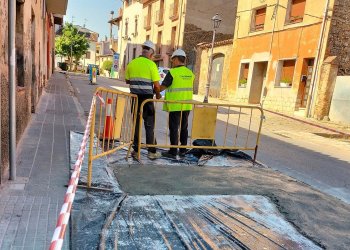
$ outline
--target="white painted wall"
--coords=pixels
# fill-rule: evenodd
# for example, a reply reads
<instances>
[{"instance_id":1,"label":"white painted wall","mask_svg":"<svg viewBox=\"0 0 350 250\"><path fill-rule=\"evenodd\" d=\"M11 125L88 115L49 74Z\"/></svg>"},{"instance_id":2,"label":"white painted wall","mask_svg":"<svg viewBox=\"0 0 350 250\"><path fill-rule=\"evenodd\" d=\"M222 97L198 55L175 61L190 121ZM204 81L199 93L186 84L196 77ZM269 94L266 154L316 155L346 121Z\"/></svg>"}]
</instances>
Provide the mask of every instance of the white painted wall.
<instances>
[{"instance_id":1,"label":"white painted wall","mask_svg":"<svg viewBox=\"0 0 350 250\"><path fill-rule=\"evenodd\" d=\"M336 81L336 85L334 91L331 106L329 117L331 121L341 122L350 124L350 76L338 76Z\"/></svg>"}]
</instances>

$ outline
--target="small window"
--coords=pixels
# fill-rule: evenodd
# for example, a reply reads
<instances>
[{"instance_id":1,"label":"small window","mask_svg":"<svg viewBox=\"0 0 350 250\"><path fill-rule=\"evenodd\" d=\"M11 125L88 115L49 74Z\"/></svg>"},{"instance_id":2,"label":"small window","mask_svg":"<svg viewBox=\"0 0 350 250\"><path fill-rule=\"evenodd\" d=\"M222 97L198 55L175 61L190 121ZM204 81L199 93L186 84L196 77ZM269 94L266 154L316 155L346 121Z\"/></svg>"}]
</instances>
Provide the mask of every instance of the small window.
<instances>
[{"instance_id":1,"label":"small window","mask_svg":"<svg viewBox=\"0 0 350 250\"><path fill-rule=\"evenodd\" d=\"M133 59L137 58L136 57L136 48L133 48Z\"/></svg>"},{"instance_id":2,"label":"small window","mask_svg":"<svg viewBox=\"0 0 350 250\"><path fill-rule=\"evenodd\" d=\"M176 26L174 26L173 28L172 26L171 37L171 49L175 49L175 45L176 33L176 29L177 31Z\"/></svg>"},{"instance_id":3,"label":"small window","mask_svg":"<svg viewBox=\"0 0 350 250\"><path fill-rule=\"evenodd\" d=\"M287 23L298 23L303 21L305 10L306 0L290 0L289 13L289 17L287 21Z\"/></svg>"},{"instance_id":4,"label":"small window","mask_svg":"<svg viewBox=\"0 0 350 250\"><path fill-rule=\"evenodd\" d=\"M86 59L91 59L91 52L89 50L86 54Z\"/></svg>"},{"instance_id":5,"label":"small window","mask_svg":"<svg viewBox=\"0 0 350 250\"><path fill-rule=\"evenodd\" d=\"M276 82L275 86L278 87L291 87L293 82L295 68L296 60L283 60L279 61L277 72Z\"/></svg>"},{"instance_id":6,"label":"small window","mask_svg":"<svg viewBox=\"0 0 350 250\"><path fill-rule=\"evenodd\" d=\"M160 31L158 32L157 41L157 45L156 54L161 54L161 49L162 35L162 31Z\"/></svg>"},{"instance_id":7,"label":"small window","mask_svg":"<svg viewBox=\"0 0 350 250\"><path fill-rule=\"evenodd\" d=\"M254 13L252 23L251 31L259 31L264 30L264 27L266 15L266 7L262 7L264 8L261 8L254 10Z\"/></svg>"},{"instance_id":8,"label":"small window","mask_svg":"<svg viewBox=\"0 0 350 250\"><path fill-rule=\"evenodd\" d=\"M128 19L126 19L125 24L125 37L128 37Z\"/></svg>"},{"instance_id":9,"label":"small window","mask_svg":"<svg viewBox=\"0 0 350 250\"><path fill-rule=\"evenodd\" d=\"M139 18L135 17L135 28L134 35L137 36L138 34L138 19Z\"/></svg>"},{"instance_id":10,"label":"small window","mask_svg":"<svg viewBox=\"0 0 350 250\"><path fill-rule=\"evenodd\" d=\"M243 63L241 64L240 75L239 80L238 87L243 88L245 88L247 85L249 70L249 63Z\"/></svg>"}]
</instances>

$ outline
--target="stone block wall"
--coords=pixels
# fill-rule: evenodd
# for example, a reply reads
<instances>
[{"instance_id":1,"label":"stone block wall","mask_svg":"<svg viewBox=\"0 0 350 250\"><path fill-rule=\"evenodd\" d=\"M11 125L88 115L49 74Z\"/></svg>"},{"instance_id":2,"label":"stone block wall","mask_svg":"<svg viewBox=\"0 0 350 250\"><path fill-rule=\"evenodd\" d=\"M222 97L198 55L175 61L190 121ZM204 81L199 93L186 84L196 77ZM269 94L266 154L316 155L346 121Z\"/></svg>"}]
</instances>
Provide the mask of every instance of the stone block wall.
<instances>
[{"instance_id":1,"label":"stone block wall","mask_svg":"<svg viewBox=\"0 0 350 250\"><path fill-rule=\"evenodd\" d=\"M211 49L209 46L203 45L205 46L197 46L196 50L197 54L195 69L195 74L196 76L194 86L195 93L198 93L204 95L205 93L205 86L207 82L207 77L209 60ZM220 99L228 98L227 88L230 83L228 77L228 73L230 69L230 64L232 49L233 40L231 39L220 42L215 44L213 52L213 55L222 54L224 55L224 62L221 81ZM218 45L221 44L223 45Z\"/></svg>"},{"instance_id":2,"label":"stone block wall","mask_svg":"<svg viewBox=\"0 0 350 250\"><path fill-rule=\"evenodd\" d=\"M320 73L320 78L317 91L316 102L314 114L314 118L321 120L328 117L331 105L332 98L338 73L338 64L337 57L333 56L334 57L329 57L325 60L321 66Z\"/></svg>"},{"instance_id":3,"label":"stone block wall","mask_svg":"<svg viewBox=\"0 0 350 250\"><path fill-rule=\"evenodd\" d=\"M337 56L339 61L338 75L350 75L350 0L335 0L329 36L327 50L327 56Z\"/></svg>"},{"instance_id":4,"label":"stone block wall","mask_svg":"<svg viewBox=\"0 0 350 250\"><path fill-rule=\"evenodd\" d=\"M196 46L200 43L212 43L213 31L209 31L203 30L200 28L194 25L195 24L186 23L185 26L183 48L187 55L187 60L189 65L194 65L196 61L196 57L197 55L196 50ZM229 34L218 33L217 32L215 41L221 41L225 40L232 39L233 35Z\"/></svg>"}]
</instances>

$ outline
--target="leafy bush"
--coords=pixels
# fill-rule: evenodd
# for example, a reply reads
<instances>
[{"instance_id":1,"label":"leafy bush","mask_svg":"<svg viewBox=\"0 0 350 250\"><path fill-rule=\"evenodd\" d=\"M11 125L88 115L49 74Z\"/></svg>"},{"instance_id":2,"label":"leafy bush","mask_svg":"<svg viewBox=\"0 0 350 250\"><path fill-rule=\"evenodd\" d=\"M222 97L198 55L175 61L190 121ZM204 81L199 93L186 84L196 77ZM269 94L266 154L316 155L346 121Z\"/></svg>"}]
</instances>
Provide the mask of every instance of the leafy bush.
<instances>
[{"instance_id":1,"label":"leafy bush","mask_svg":"<svg viewBox=\"0 0 350 250\"><path fill-rule=\"evenodd\" d=\"M113 67L113 62L109 60L107 60L103 62L102 69L107 71L110 72L112 67Z\"/></svg>"}]
</instances>

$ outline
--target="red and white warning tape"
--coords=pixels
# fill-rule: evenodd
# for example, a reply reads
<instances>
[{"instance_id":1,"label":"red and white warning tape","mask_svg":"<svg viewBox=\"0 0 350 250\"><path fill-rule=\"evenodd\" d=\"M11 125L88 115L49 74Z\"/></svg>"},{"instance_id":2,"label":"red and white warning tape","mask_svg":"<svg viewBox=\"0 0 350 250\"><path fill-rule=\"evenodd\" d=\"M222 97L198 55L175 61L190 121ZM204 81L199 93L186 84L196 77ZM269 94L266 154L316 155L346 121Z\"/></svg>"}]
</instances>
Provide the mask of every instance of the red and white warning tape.
<instances>
[{"instance_id":1,"label":"red and white warning tape","mask_svg":"<svg viewBox=\"0 0 350 250\"><path fill-rule=\"evenodd\" d=\"M65 233L68 223L72 206L74 200L82 165L89 136L91 123L92 122L93 112L94 106L96 102L96 98L94 95L92 102L88 119L83 138L78 155L77 159L74 166L74 170L72 174L69 182L67 191L64 198L64 203L61 209L57 222L53 237L50 246L50 250L60 250L62 247Z\"/></svg>"},{"instance_id":2,"label":"red and white warning tape","mask_svg":"<svg viewBox=\"0 0 350 250\"><path fill-rule=\"evenodd\" d=\"M98 93L100 92L96 93L96 95L99 99L103 105L105 105L105 101L102 97L100 93Z\"/></svg>"}]
</instances>

